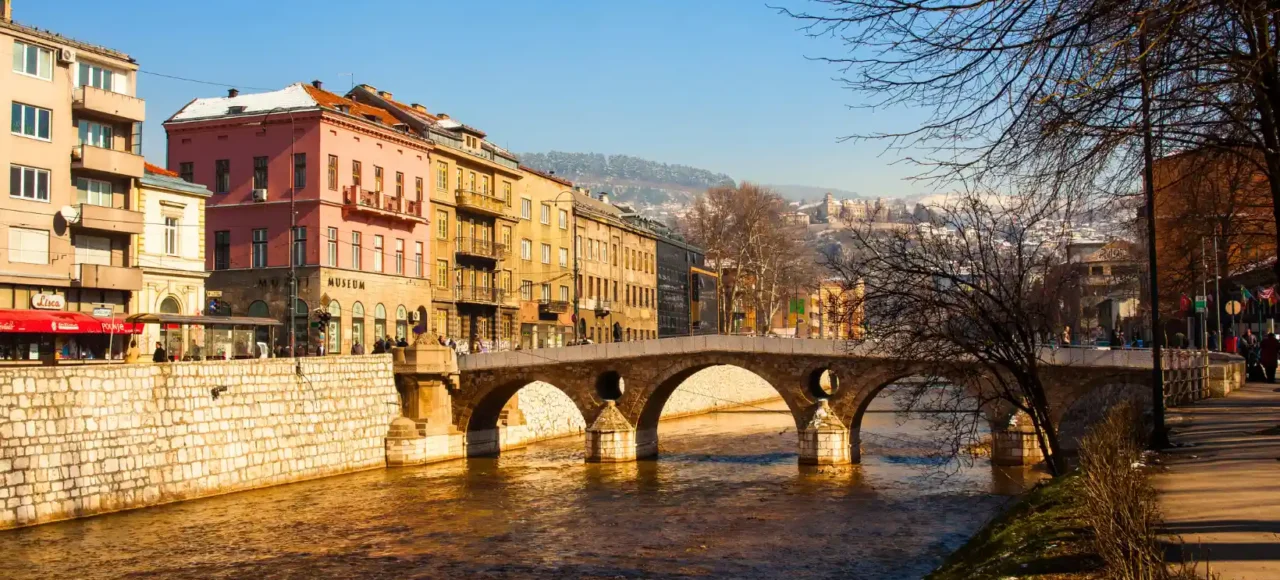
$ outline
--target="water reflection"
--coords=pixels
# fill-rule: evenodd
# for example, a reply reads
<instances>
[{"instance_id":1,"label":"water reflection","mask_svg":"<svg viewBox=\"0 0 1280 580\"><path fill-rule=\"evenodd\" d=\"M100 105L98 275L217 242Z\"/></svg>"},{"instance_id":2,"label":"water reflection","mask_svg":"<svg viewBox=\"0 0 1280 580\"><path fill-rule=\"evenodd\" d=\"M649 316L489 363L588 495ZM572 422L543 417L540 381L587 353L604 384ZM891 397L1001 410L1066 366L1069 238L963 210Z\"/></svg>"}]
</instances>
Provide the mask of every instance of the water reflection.
<instances>
[{"instance_id":1,"label":"water reflection","mask_svg":"<svg viewBox=\"0 0 1280 580\"><path fill-rule=\"evenodd\" d=\"M846 467L798 466L794 423L780 401L755 412L726 412L663 423L660 429L661 458L627 464L585 464L581 439L549 441L497 458L356 474L0 534L0 578L19 578L470 577L529 578L598 577L667 578L695 576L753 578L907 578L921 576L970 535L1005 500L997 494L1018 492L1038 476L1035 472L991 467L984 461L943 471L921 469L909 450L921 447L919 425L899 424L892 414L871 414L864 422L864 465Z\"/></svg>"}]
</instances>

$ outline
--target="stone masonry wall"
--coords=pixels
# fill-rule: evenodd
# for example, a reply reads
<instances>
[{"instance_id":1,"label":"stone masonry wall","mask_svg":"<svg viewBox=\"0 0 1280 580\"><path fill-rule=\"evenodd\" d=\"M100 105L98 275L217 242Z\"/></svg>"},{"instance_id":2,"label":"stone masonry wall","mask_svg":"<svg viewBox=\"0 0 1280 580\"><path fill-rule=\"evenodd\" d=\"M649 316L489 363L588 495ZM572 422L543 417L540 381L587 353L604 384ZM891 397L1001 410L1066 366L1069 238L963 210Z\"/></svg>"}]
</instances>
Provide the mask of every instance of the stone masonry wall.
<instances>
[{"instance_id":1,"label":"stone masonry wall","mask_svg":"<svg viewBox=\"0 0 1280 580\"><path fill-rule=\"evenodd\" d=\"M663 419L711 412L719 408L732 407L779 398L778 393L768 382L751 372L732 366L714 366L694 374L673 393L664 406L662 414ZM583 417L570 398L553 385L536 381L520 390L518 396L518 405L530 430L530 441L547 439L581 433L586 427Z\"/></svg>"},{"instance_id":2,"label":"stone masonry wall","mask_svg":"<svg viewBox=\"0 0 1280 580\"><path fill-rule=\"evenodd\" d=\"M0 370L0 529L146 506L385 466L384 437L399 408L390 355L301 359L302 376L296 376L293 361L285 359L67 367L30 367ZM227 387L215 400L211 390Z\"/></svg>"}]
</instances>

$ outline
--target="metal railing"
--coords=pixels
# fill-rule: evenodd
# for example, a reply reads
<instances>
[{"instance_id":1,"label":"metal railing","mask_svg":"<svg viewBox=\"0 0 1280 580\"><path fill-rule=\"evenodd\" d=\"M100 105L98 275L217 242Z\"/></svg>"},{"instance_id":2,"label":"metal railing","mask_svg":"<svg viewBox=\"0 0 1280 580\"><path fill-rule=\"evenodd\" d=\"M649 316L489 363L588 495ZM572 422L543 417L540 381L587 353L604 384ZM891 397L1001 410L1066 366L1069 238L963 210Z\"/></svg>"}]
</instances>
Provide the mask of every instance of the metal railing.
<instances>
[{"instance_id":1,"label":"metal railing","mask_svg":"<svg viewBox=\"0 0 1280 580\"><path fill-rule=\"evenodd\" d=\"M458 206L467 209L479 210L497 215L501 215L505 212L506 204L504 200L488 193L462 188L455 190L455 200Z\"/></svg>"},{"instance_id":2,"label":"metal railing","mask_svg":"<svg viewBox=\"0 0 1280 580\"><path fill-rule=\"evenodd\" d=\"M480 286L460 285L455 287L455 300L465 302L491 304L495 304L499 302L503 293L499 288L486 286Z\"/></svg>"},{"instance_id":3,"label":"metal railing","mask_svg":"<svg viewBox=\"0 0 1280 580\"><path fill-rule=\"evenodd\" d=\"M560 314L566 313L570 310L572 303L569 301L543 299L539 301L539 308L542 312Z\"/></svg>"},{"instance_id":4,"label":"metal railing","mask_svg":"<svg viewBox=\"0 0 1280 580\"><path fill-rule=\"evenodd\" d=\"M502 259L506 257L506 246L489 239L473 238L458 238L456 241L456 252L462 254L484 257L494 259Z\"/></svg>"}]
</instances>

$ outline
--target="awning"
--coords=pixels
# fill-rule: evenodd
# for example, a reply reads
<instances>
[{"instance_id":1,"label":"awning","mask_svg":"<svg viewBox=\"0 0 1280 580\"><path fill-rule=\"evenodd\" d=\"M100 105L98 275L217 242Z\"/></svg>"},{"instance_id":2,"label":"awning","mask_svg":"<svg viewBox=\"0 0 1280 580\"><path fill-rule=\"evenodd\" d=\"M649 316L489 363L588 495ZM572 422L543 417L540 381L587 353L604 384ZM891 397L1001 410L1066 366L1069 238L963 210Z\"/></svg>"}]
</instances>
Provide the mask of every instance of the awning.
<instances>
[{"instance_id":1,"label":"awning","mask_svg":"<svg viewBox=\"0 0 1280 580\"><path fill-rule=\"evenodd\" d=\"M74 312L30 310L0 310L0 332L21 333L97 334L137 334L142 332L142 325L115 318L97 318L84 313Z\"/></svg>"},{"instance_id":2,"label":"awning","mask_svg":"<svg viewBox=\"0 0 1280 580\"><path fill-rule=\"evenodd\" d=\"M281 322L271 318L255 317L183 315L179 314L146 313L129 316L127 321L138 324L172 324L202 326L283 326Z\"/></svg>"}]
</instances>

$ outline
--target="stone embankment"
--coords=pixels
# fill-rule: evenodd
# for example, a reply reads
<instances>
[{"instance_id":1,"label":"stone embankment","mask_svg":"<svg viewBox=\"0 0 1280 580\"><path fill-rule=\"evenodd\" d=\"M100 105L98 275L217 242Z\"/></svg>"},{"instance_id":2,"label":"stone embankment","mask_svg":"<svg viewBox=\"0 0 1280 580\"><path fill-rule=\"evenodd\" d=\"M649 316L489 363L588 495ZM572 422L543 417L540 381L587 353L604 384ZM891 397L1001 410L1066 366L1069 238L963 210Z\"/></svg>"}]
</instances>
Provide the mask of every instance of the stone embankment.
<instances>
[{"instance_id":1,"label":"stone embankment","mask_svg":"<svg viewBox=\"0 0 1280 580\"><path fill-rule=\"evenodd\" d=\"M662 419L706 413L725 408L736 407L779 398L778 393L769 383L751 372L733 366L714 366L694 374L674 392L663 407ZM586 428L585 420L570 398L554 386L537 381L518 391L518 403L528 430L525 443L583 433Z\"/></svg>"},{"instance_id":2,"label":"stone embankment","mask_svg":"<svg viewBox=\"0 0 1280 580\"><path fill-rule=\"evenodd\" d=\"M0 529L165 503L385 466L384 438L400 407L389 356L332 357L300 360L300 375L291 359L101 366L17 368L0 371Z\"/></svg>"}]
</instances>

